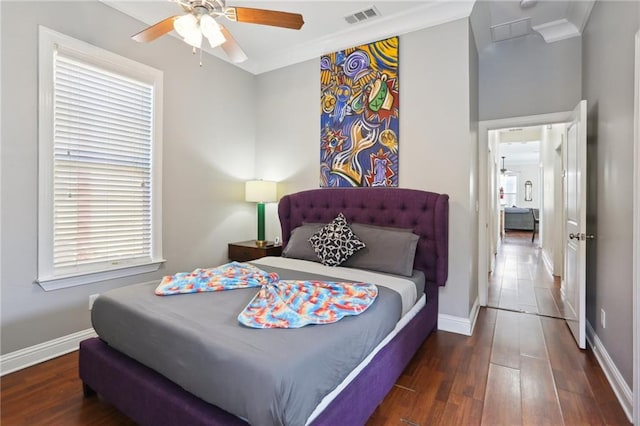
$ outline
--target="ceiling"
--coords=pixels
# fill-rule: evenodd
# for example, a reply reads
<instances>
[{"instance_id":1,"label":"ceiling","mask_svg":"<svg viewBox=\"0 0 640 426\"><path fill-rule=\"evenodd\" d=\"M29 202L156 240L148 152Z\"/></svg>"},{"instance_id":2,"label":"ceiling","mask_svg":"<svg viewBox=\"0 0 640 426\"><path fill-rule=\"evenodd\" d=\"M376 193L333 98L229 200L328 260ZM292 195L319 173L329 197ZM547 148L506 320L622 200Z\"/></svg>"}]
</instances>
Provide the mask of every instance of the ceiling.
<instances>
[{"instance_id":1,"label":"ceiling","mask_svg":"<svg viewBox=\"0 0 640 426\"><path fill-rule=\"evenodd\" d=\"M591 12L595 0L499 0L495 1L477 1L471 20L479 53L493 44L505 40L525 36L542 38L547 44L574 37L580 36Z\"/></svg>"},{"instance_id":2,"label":"ceiling","mask_svg":"<svg viewBox=\"0 0 640 426\"><path fill-rule=\"evenodd\" d=\"M504 164L507 169L514 166L532 165L536 165L540 163L540 142L542 138L542 126L533 126L535 127L518 128L497 130L498 134L499 148L499 156L504 157ZM502 167L502 159L500 159L500 164Z\"/></svg>"},{"instance_id":3,"label":"ceiling","mask_svg":"<svg viewBox=\"0 0 640 426\"><path fill-rule=\"evenodd\" d=\"M480 53L496 40L524 36L542 36L546 42L552 42L580 35L593 5L593 0L568 1L560 0L543 0L530 7L522 8L519 0L486 1L476 2L472 0L413 0L407 1L385 0L358 0L354 1L308 0L255 1L237 0L228 0L226 5L276 10L299 13L303 15L305 23L300 31L223 20L224 24L248 56L248 60L236 66L254 74L258 74L318 57L326 53L441 24L470 16L475 3L476 8L471 20L478 49ZM168 17L185 13L178 4L169 0L100 0L106 4L141 21L140 30ZM380 15L351 25L344 17L375 6ZM226 61L227 57L219 47L212 49L208 47L203 50ZM179 37L173 30L170 35ZM191 48L185 44L185 49Z\"/></svg>"}]
</instances>

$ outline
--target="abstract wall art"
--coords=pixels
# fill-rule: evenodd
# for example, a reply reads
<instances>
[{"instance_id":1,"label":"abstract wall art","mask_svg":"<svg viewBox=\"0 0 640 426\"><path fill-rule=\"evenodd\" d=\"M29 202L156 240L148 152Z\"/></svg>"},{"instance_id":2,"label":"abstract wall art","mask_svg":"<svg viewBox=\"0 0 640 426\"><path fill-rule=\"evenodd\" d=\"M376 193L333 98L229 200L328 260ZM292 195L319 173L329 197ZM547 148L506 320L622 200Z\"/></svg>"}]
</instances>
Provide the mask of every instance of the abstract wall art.
<instances>
[{"instance_id":1,"label":"abstract wall art","mask_svg":"<svg viewBox=\"0 0 640 426\"><path fill-rule=\"evenodd\" d=\"M399 102L398 57L398 36L328 54L321 57L321 148L320 187L353 187L398 186Z\"/></svg>"}]
</instances>

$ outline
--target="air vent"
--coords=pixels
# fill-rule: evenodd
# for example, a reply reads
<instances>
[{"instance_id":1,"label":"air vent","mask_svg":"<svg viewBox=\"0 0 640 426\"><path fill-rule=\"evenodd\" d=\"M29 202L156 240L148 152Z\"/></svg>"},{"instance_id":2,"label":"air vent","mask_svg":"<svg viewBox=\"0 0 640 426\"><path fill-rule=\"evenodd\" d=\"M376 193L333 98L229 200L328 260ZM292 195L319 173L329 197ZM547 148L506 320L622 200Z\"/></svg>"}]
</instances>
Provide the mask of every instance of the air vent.
<instances>
[{"instance_id":1,"label":"air vent","mask_svg":"<svg viewBox=\"0 0 640 426\"><path fill-rule=\"evenodd\" d=\"M526 18L502 24L491 26L491 31L492 41L495 42L520 37L529 34L531 31L531 18Z\"/></svg>"},{"instance_id":2,"label":"air vent","mask_svg":"<svg viewBox=\"0 0 640 426\"><path fill-rule=\"evenodd\" d=\"M366 9L358 11L349 15L345 16L345 20L350 24L354 24L379 16L380 14L374 6L372 6Z\"/></svg>"}]
</instances>

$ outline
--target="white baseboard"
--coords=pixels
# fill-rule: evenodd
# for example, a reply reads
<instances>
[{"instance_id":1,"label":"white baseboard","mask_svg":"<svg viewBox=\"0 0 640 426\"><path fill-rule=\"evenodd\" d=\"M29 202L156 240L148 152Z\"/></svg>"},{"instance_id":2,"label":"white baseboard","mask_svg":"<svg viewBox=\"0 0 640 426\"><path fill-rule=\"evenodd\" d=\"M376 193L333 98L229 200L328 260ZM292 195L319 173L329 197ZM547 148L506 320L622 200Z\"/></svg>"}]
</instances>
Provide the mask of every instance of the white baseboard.
<instances>
[{"instance_id":1,"label":"white baseboard","mask_svg":"<svg viewBox=\"0 0 640 426\"><path fill-rule=\"evenodd\" d=\"M2 376L54 358L74 351L78 349L80 341L97 336L94 330L91 328L29 347L22 349L0 356L0 376Z\"/></svg>"},{"instance_id":2,"label":"white baseboard","mask_svg":"<svg viewBox=\"0 0 640 426\"><path fill-rule=\"evenodd\" d=\"M549 257L549 255L545 249L541 250L542 254L542 258L543 262L552 275L557 275L555 272L553 262Z\"/></svg>"},{"instance_id":3,"label":"white baseboard","mask_svg":"<svg viewBox=\"0 0 640 426\"><path fill-rule=\"evenodd\" d=\"M632 390L625 381L618 369L611 358L589 322L587 321L586 327L587 331L586 335L588 343L591 347L597 360L609 382L629 421L633 423L632 416L633 409L632 396Z\"/></svg>"},{"instance_id":4,"label":"white baseboard","mask_svg":"<svg viewBox=\"0 0 640 426\"><path fill-rule=\"evenodd\" d=\"M438 314L438 330L445 331L471 336L473 332L480 307L478 299L475 300L468 318L464 317L459 317L447 314Z\"/></svg>"}]
</instances>

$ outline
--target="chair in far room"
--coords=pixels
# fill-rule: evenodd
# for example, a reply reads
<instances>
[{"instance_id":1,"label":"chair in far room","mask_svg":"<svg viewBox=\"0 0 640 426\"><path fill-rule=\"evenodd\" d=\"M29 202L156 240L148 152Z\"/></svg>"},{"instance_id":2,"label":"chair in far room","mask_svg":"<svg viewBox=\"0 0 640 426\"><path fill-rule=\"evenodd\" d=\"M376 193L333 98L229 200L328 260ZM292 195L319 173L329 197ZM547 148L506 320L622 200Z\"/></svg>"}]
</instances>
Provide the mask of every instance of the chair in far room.
<instances>
[{"instance_id":1,"label":"chair in far room","mask_svg":"<svg viewBox=\"0 0 640 426\"><path fill-rule=\"evenodd\" d=\"M539 219L538 214L538 210L533 208L532 207L531 212L533 219L532 239L531 240L532 244L534 241L536 232L538 231Z\"/></svg>"}]
</instances>

